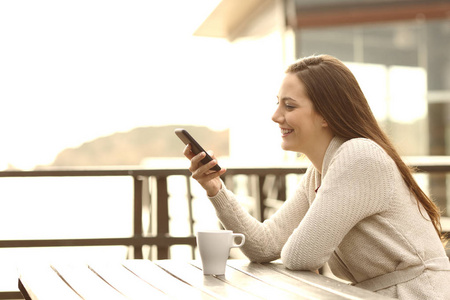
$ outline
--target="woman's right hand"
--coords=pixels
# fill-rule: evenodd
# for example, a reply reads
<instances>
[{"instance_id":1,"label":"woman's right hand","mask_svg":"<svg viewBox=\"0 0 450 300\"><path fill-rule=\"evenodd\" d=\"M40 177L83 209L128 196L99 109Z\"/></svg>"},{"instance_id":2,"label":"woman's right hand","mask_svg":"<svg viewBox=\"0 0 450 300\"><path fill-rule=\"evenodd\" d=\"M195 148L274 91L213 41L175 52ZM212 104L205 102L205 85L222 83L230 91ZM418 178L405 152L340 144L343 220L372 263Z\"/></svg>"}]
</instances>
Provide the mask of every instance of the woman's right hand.
<instances>
[{"instance_id":1,"label":"woman's right hand","mask_svg":"<svg viewBox=\"0 0 450 300\"><path fill-rule=\"evenodd\" d=\"M190 170L193 178L199 182L202 187L206 190L208 196L211 197L215 196L221 190L222 184L220 178L227 170L223 168L219 171L209 170L216 165L217 165L217 161L215 157L212 153L209 153L213 160L208 163L204 165L200 161L206 156L206 152L202 152L196 155L191 151L191 146L189 143L184 150L184 155L191 161Z\"/></svg>"}]
</instances>

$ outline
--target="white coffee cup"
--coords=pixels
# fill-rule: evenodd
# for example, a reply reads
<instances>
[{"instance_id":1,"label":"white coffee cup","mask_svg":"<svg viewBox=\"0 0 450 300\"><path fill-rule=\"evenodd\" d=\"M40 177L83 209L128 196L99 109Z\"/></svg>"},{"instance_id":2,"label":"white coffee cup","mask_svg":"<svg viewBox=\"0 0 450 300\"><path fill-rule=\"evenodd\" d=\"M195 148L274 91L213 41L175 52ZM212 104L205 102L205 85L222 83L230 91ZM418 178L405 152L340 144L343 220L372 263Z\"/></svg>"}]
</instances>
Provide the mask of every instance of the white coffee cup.
<instances>
[{"instance_id":1,"label":"white coffee cup","mask_svg":"<svg viewBox=\"0 0 450 300\"><path fill-rule=\"evenodd\" d=\"M230 230L206 230L206 231L197 231L197 243L199 250L203 268L203 275L224 275L225 273L226 263L229 256L230 249L240 247L245 243L245 235L238 233L234 233ZM242 241L238 244L235 243L235 238L240 237Z\"/></svg>"}]
</instances>

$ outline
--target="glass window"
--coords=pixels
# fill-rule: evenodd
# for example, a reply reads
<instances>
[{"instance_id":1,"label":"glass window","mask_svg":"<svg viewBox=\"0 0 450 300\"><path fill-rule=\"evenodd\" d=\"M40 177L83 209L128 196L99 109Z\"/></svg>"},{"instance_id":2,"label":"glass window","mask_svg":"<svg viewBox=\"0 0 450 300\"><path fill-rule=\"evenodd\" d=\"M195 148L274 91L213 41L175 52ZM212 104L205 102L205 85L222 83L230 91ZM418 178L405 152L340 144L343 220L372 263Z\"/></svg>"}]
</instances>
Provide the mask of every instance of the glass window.
<instances>
[{"instance_id":1,"label":"glass window","mask_svg":"<svg viewBox=\"0 0 450 300\"><path fill-rule=\"evenodd\" d=\"M345 62L356 76L378 120L398 147L401 155L415 156L420 155L450 155L450 50L450 19L428 21L419 19L408 21L314 28L297 29L296 34L296 57L303 57L315 54L330 54ZM444 211L450 202L446 200L445 175L431 175L429 186L434 199ZM335 1L325 1L330 3Z\"/></svg>"}]
</instances>

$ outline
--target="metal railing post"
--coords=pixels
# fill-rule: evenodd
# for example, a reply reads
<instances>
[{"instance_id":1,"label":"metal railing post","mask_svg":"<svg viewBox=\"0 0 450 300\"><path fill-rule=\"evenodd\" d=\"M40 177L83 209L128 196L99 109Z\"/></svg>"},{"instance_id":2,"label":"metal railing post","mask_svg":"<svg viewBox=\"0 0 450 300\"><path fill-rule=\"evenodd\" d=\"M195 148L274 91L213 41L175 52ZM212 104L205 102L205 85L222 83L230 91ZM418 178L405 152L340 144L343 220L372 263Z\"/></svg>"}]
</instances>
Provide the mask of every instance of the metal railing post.
<instances>
[{"instance_id":1,"label":"metal railing post","mask_svg":"<svg viewBox=\"0 0 450 300\"><path fill-rule=\"evenodd\" d=\"M168 199L169 197L167 187L167 176L158 176L156 180L157 180L157 235L160 237L164 237L168 236L169 232L169 218ZM158 245L157 250L157 259L165 259L169 258L169 247L166 245Z\"/></svg>"},{"instance_id":2,"label":"metal railing post","mask_svg":"<svg viewBox=\"0 0 450 300\"><path fill-rule=\"evenodd\" d=\"M133 211L134 209L133 222L133 238L139 238L143 236L142 231L143 233L142 218L142 198L143 180L138 176L133 176L134 186L134 206ZM143 257L142 246L133 245L134 257L136 259L142 259Z\"/></svg>"}]
</instances>

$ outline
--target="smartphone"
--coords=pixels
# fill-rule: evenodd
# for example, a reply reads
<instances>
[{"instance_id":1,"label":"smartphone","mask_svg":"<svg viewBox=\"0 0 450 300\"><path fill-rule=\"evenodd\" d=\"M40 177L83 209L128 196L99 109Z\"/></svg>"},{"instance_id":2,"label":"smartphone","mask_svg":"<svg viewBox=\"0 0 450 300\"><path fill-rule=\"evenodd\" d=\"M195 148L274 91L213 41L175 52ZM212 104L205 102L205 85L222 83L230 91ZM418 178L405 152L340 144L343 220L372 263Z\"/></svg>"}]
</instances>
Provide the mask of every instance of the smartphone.
<instances>
[{"instance_id":1,"label":"smartphone","mask_svg":"<svg viewBox=\"0 0 450 300\"><path fill-rule=\"evenodd\" d=\"M190 144L191 144L191 151L196 155L202 152L206 152L206 156L201 160L202 164L206 164L212 160L212 158L200 145L187 131L187 130L180 128L176 129L175 128L175 133L181 140L185 145ZM218 164L210 169L215 171L219 171L222 169L221 168Z\"/></svg>"}]
</instances>

